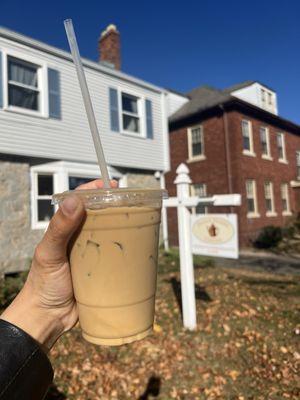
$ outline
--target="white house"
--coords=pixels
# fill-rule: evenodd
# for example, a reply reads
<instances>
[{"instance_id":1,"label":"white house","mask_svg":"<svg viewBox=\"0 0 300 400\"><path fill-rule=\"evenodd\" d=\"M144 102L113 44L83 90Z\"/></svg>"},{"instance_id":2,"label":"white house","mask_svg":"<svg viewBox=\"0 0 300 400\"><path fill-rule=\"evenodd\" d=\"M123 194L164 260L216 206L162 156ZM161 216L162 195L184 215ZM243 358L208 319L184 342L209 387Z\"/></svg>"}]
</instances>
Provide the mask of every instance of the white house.
<instances>
[{"instance_id":1,"label":"white house","mask_svg":"<svg viewBox=\"0 0 300 400\"><path fill-rule=\"evenodd\" d=\"M50 198L53 193L75 188L79 183L99 176L94 149L73 63L70 53L1 27L0 32L0 249L0 271L15 271L26 267L37 243L54 211ZM168 92L164 89L126 74L120 71L119 33L112 24L102 35L99 44L102 61L96 62L83 59L84 66L111 178L119 179L120 186L153 186L161 184L156 178L169 169L168 116L169 110L175 108L168 105Z\"/></svg>"}]
</instances>

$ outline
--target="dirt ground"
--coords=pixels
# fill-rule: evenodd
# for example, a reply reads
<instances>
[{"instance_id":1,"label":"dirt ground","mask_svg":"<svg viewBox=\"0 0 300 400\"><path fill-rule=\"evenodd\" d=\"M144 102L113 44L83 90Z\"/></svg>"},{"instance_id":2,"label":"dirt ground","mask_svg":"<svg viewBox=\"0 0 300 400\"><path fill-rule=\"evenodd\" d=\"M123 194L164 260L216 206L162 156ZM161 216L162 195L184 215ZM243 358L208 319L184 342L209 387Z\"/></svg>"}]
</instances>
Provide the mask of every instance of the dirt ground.
<instances>
[{"instance_id":1,"label":"dirt ground","mask_svg":"<svg viewBox=\"0 0 300 400\"><path fill-rule=\"evenodd\" d=\"M181 316L178 254L173 253L160 255L156 309L156 322L154 332L150 337L141 341L115 348L99 347L86 343L81 337L79 327L60 339L50 354L55 370L55 380L47 399L89 400L124 399L162 399L209 399L265 400L300 399L300 281L298 275L274 273L249 268L243 264L243 268L230 267L230 262L223 266L207 259L195 258L195 272L198 328L194 333L183 330Z\"/></svg>"}]
</instances>

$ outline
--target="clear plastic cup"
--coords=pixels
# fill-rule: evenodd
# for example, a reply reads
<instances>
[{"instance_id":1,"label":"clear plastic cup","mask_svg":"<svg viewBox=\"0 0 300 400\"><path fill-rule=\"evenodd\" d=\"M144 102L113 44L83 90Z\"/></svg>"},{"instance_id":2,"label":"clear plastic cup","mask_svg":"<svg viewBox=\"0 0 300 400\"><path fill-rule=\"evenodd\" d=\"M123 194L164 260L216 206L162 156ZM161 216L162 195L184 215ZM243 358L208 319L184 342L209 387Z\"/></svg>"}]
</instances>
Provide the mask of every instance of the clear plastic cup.
<instances>
[{"instance_id":1,"label":"clear plastic cup","mask_svg":"<svg viewBox=\"0 0 300 400\"><path fill-rule=\"evenodd\" d=\"M57 204L70 194L74 193L82 199L86 208L86 218L82 226L75 236L70 251L71 272L75 297L78 307L80 324L83 336L87 341L101 345L119 345L132 342L146 337L152 330L154 318L158 249L162 199L168 196L165 190L149 189L104 189L102 190L88 190L64 192L53 196L53 201Z\"/></svg>"}]
</instances>

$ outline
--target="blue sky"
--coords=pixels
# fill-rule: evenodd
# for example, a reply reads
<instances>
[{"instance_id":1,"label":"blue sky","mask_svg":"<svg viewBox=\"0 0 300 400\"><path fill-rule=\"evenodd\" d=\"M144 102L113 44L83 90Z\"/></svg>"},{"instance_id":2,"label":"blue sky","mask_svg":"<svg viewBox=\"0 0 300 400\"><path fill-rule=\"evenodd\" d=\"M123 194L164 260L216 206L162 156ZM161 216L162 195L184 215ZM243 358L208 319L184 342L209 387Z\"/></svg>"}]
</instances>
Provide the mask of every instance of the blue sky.
<instances>
[{"instance_id":1,"label":"blue sky","mask_svg":"<svg viewBox=\"0 0 300 400\"><path fill-rule=\"evenodd\" d=\"M257 0L250 1L168 0L87 1L61 0L44 1L30 0L0 0L0 25L12 29L61 48L68 49L63 26L63 18L73 18L82 56L97 60L97 40L101 31L110 23L115 23L121 33L122 47L123 71L162 86L184 92L203 84L207 84L221 88L246 80L259 80L277 91L280 115L300 124L299 102L300 86L300 2L296 0L281 1L275 0L271 1Z\"/></svg>"}]
</instances>

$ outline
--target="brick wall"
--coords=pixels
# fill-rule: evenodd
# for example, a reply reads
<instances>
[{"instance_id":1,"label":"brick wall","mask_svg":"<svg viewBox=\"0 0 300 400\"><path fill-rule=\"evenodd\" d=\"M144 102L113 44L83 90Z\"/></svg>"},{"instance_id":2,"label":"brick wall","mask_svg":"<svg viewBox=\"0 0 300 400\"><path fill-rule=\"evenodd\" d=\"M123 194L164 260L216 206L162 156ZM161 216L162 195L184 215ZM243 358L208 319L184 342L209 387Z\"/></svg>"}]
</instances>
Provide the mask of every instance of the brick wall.
<instances>
[{"instance_id":1,"label":"brick wall","mask_svg":"<svg viewBox=\"0 0 300 400\"><path fill-rule=\"evenodd\" d=\"M227 168L225 152L225 144L223 116L220 115L201 122L204 134L204 147L205 159L200 161L193 161L191 163L188 159L188 150L187 127L181 128L170 133L170 151L171 171L166 174L166 186L169 192L169 196L176 196L176 188L173 183L176 176L176 169L180 163L185 163L188 167L190 171L190 176L193 184L201 183L205 183L207 187L207 195L228 193L228 183ZM170 243L176 245L178 244L177 225L177 214L176 209L171 208L167 210L168 216L168 224ZM209 212L229 212L228 208L217 208L209 207Z\"/></svg>"},{"instance_id":2,"label":"brick wall","mask_svg":"<svg viewBox=\"0 0 300 400\"><path fill-rule=\"evenodd\" d=\"M296 150L300 150L300 136L290 133L279 128L275 125L271 125L237 111L231 111L227 113L230 158L230 164L232 172L232 192L242 194L242 206L233 210L238 213L240 242L242 246L248 246L264 225L285 225L291 217L282 215L282 210L280 188L280 183L289 183L289 189L290 207L293 212L299 211L299 196L300 188L292 188L289 182L296 179ZM228 176L228 169L226 161L224 123L223 115L221 114L199 122L203 127L204 136L205 160L188 163L187 126L170 132L170 147L171 171L166 176L166 184L171 196L176 196L176 189L173 183L176 175L175 170L182 161L188 165L193 183L207 183L207 194L229 193ZM247 218L245 181L252 178L256 181L258 201L258 210L261 218ZM243 155L241 124L243 117L252 122L255 157ZM267 179L273 182L276 217L267 217L266 213L264 193L264 183ZM262 159L259 131L260 126L265 126L269 128L272 161ZM174 245L178 245L177 232L177 217L175 209L168 209L168 222L170 243ZM285 132L286 156L289 163L285 164L278 162L278 153L276 139L276 132ZM210 207L209 212L229 212L228 208L214 208Z\"/></svg>"},{"instance_id":3,"label":"brick wall","mask_svg":"<svg viewBox=\"0 0 300 400\"><path fill-rule=\"evenodd\" d=\"M246 196L245 180L252 179L256 180L258 203L258 211L261 218L247 218L247 208L243 206L237 209L239 220L240 240L243 245L249 244L249 240L254 239L263 226L272 225L284 226L291 217L282 215L282 209L280 187L281 183L288 183L291 212L296 212L295 191L289 184L291 181L296 179L296 150L300 150L300 137L294 134L284 131L273 125L267 124L261 121L235 111L228 114L228 118L232 151L232 163L234 167L234 177L233 188L235 192L242 194L242 201L245 206ZM243 154L242 144L241 123L242 119L246 119L252 121L252 126L255 157L247 156ZM273 183L275 208L277 216L271 217L266 216L266 211L264 193L264 182L268 180ZM269 127L271 157L273 157L272 161L263 159L262 155L259 132L260 125ZM285 133L285 140L287 164L282 163L278 161L278 152L276 140L276 135L279 131Z\"/></svg>"}]
</instances>

